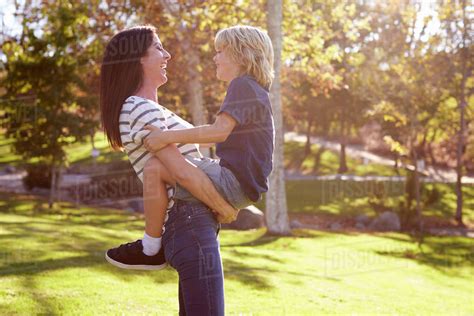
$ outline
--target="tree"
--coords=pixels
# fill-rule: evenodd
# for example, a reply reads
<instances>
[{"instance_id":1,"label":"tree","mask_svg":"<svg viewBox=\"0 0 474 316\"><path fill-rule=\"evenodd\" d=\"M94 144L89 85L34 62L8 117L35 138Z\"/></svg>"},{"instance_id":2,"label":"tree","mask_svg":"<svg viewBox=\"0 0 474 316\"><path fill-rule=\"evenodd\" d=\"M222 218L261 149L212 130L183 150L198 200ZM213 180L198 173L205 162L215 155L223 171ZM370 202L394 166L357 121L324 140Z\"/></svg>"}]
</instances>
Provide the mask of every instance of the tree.
<instances>
[{"instance_id":1,"label":"tree","mask_svg":"<svg viewBox=\"0 0 474 316\"><path fill-rule=\"evenodd\" d=\"M306 136L306 142L303 155L299 157L297 162L292 162L298 167L311 153L311 135L316 134L326 136L333 120L334 114L328 102L329 98L329 92L335 84L334 77L325 72L312 71L310 76L298 67L297 63L282 68L282 98L285 105L286 118L289 125L296 129L301 128ZM322 146L315 155L315 161L313 172L317 171L319 163L319 158L325 148Z\"/></svg>"},{"instance_id":2,"label":"tree","mask_svg":"<svg viewBox=\"0 0 474 316\"><path fill-rule=\"evenodd\" d=\"M61 168L67 161L64 147L76 141L82 141L97 124L88 114L96 104L84 101L88 98L81 98L81 95L87 95L87 89L80 75L80 67L88 62L88 57L80 53L87 38L87 33L79 32L87 23L89 11L87 4L72 4L65 1L49 3L39 7L31 6L27 2L20 12L21 16L22 32L19 40L12 39L1 44L7 59L5 65L6 75L2 83L5 89L4 99L8 102L6 108L8 115L7 137L14 138L13 147L14 151L23 157L24 161L38 161L46 165L51 176L50 208L55 200L55 192ZM40 30L36 27L40 22L44 25Z\"/></svg>"},{"instance_id":3,"label":"tree","mask_svg":"<svg viewBox=\"0 0 474 316\"><path fill-rule=\"evenodd\" d=\"M420 17L422 3L414 0L398 3L377 4L376 9L384 14L375 15L372 28L377 32L377 37L370 46L376 53L374 57L375 61L378 65L378 71L374 72L375 79L371 88L371 95L378 99L372 111L373 117L383 121L384 139L391 147L395 151L408 156L413 166L413 178L407 177L406 187L413 188L413 193L407 194L404 208L407 212L416 214L418 229L423 230L423 223L421 215L422 207L421 202L419 161L425 157L423 148L429 135L433 135L435 129L439 128L439 113L441 106L448 96L449 76L450 68L438 66L444 63L445 55L440 54L435 41L426 40L429 35L426 31L432 17ZM412 200L416 200L414 208L412 205Z\"/></svg>"},{"instance_id":4,"label":"tree","mask_svg":"<svg viewBox=\"0 0 474 316\"><path fill-rule=\"evenodd\" d=\"M303 127L301 120L305 121L305 132L307 140L305 153L309 153L310 135L316 131L322 136L337 136L341 143L339 172L347 172L345 149L347 140L364 121L364 114L369 105L365 92L365 79L360 73L370 65L367 61L368 52L363 50L370 32L369 22L370 17L363 2L324 0L311 1L299 0L285 4L285 40L284 56L285 64L284 71L285 97L288 101L288 114L301 122L297 125ZM321 150L317 152L314 160L318 160Z\"/></svg>"},{"instance_id":5,"label":"tree","mask_svg":"<svg viewBox=\"0 0 474 316\"><path fill-rule=\"evenodd\" d=\"M466 0L452 0L448 1L440 1L439 7L441 22L447 38L442 47L446 52L450 52L451 56L448 66L454 70L451 77L453 84L451 88L451 94L456 100L459 113L457 137L456 160L456 171L457 175L456 184L456 190L457 200L455 218L459 226L464 226L462 213L463 205L462 180L464 165L464 161L463 157L466 151L467 144L466 139L467 128L466 111L468 104L467 100L473 93L472 82L470 85L468 81L472 76L472 72L474 67L473 58L474 51L473 50L472 26L474 17L467 10L473 6L468 6Z\"/></svg>"},{"instance_id":6,"label":"tree","mask_svg":"<svg viewBox=\"0 0 474 316\"><path fill-rule=\"evenodd\" d=\"M283 124L281 104L281 97L280 74L281 65L282 33L281 29L282 21L282 0L269 0L267 3L268 32L273 42L275 61L275 78L270 92L275 124L275 145L273 163L273 170L269 178L270 188L266 195L266 209L265 216L269 234L286 235L290 234L289 218L288 217L284 176L283 157Z\"/></svg>"}]
</instances>

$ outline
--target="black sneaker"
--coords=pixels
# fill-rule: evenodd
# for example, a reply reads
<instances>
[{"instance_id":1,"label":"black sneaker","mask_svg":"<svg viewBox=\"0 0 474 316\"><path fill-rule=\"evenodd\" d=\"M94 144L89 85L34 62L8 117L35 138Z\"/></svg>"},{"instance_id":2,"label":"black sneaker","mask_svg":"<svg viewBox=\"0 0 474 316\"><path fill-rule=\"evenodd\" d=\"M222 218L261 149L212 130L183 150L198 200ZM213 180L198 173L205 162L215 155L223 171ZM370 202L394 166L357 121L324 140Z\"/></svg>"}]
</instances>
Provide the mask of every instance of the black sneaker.
<instances>
[{"instance_id":1,"label":"black sneaker","mask_svg":"<svg viewBox=\"0 0 474 316\"><path fill-rule=\"evenodd\" d=\"M105 257L108 262L115 266L123 269L142 270L159 270L164 269L167 265L164 254L164 249L162 246L156 255L152 256L148 256L143 253L143 248L141 239L137 241L120 245L119 247L110 249L106 252Z\"/></svg>"}]
</instances>

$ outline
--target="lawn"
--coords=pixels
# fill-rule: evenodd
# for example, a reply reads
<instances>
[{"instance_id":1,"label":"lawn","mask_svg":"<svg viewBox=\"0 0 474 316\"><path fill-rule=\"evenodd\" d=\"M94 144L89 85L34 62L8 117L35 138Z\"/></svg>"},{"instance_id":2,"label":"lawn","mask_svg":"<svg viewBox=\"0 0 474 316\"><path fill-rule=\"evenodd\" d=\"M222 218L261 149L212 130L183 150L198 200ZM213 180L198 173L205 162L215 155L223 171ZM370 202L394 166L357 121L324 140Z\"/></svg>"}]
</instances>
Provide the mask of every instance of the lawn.
<instances>
[{"instance_id":1,"label":"lawn","mask_svg":"<svg viewBox=\"0 0 474 316\"><path fill-rule=\"evenodd\" d=\"M292 237L273 237L265 235L265 229L246 232L222 231L220 237L225 275L226 309L228 315L242 315L389 314L418 315L470 315L474 313L472 284L474 272L474 244L472 239L461 237L428 237L420 248L406 234L348 234L294 229ZM120 211L62 204L51 211L46 209L43 201L30 197L0 195L0 315L58 314L91 315L165 315L177 313L177 273L170 268L157 272L135 272L120 270L106 263L103 257L104 250L119 243L137 238L142 234L143 219L138 215Z\"/></svg>"},{"instance_id":2,"label":"lawn","mask_svg":"<svg viewBox=\"0 0 474 316\"><path fill-rule=\"evenodd\" d=\"M315 158L320 146L316 144L311 145L311 153L305 157L304 152L305 144L293 141L289 141L284 144L285 166L287 169L298 170L304 174L331 175L338 173L339 163L339 153L328 149L322 152L319 165L315 169ZM406 175L404 169L399 169L399 175L392 166L382 165L384 164L370 163L364 164L363 159L353 158L346 154L346 161L348 169L347 175L348 174L359 176L369 176L373 175L386 176Z\"/></svg>"},{"instance_id":3,"label":"lawn","mask_svg":"<svg viewBox=\"0 0 474 316\"><path fill-rule=\"evenodd\" d=\"M404 182L374 181L327 180L292 180L286 182L286 190L289 213L300 213L320 215L350 216L354 217L360 214L371 216L377 215L369 203L369 197L377 193L384 192L383 200L388 208L396 209L396 198L402 195L404 191ZM424 216L435 217L443 219L450 219L454 217L456 206L456 197L454 184L422 184L425 191L436 189L439 193L439 199L434 203L426 206L422 211ZM474 185L465 184L463 188L464 200L463 217L466 224L474 225ZM265 209L265 198L255 205L261 209Z\"/></svg>"},{"instance_id":4,"label":"lawn","mask_svg":"<svg viewBox=\"0 0 474 316\"><path fill-rule=\"evenodd\" d=\"M10 164L17 165L20 160L19 156L12 153L11 146L11 145L13 141L14 140L5 138L4 134L2 132L0 135L0 167L1 165Z\"/></svg>"},{"instance_id":5,"label":"lawn","mask_svg":"<svg viewBox=\"0 0 474 316\"><path fill-rule=\"evenodd\" d=\"M91 156L92 146L90 141L87 142L71 144L70 146L64 147L68 158L68 163L73 164L93 164L93 159ZM100 151L100 155L97 159L97 163L107 163L114 160L122 160L127 159L126 155L121 152L115 152L111 150L104 133L98 131L95 135L94 140L96 148ZM23 162L20 156L13 153L11 144L13 143L13 139L6 139L4 135L0 135L0 167L7 164L15 166L21 165Z\"/></svg>"}]
</instances>

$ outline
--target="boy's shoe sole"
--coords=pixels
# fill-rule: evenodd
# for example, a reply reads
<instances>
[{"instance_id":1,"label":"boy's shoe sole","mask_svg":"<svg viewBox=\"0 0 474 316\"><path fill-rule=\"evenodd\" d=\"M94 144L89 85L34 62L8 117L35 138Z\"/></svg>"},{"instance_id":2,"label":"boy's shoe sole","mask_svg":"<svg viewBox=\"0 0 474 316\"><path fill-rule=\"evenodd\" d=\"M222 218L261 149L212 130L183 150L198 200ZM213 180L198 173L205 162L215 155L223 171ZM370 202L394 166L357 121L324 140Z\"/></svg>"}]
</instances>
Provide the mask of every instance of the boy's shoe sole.
<instances>
[{"instance_id":1,"label":"boy's shoe sole","mask_svg":"<svg viewBox=\"0 0 474 316\"><path fill-rule=\"evenodd\" d=\"M140 270L153 271L161 270L167 267L168 264L166 263L159 265L130 265L126 264L116 261L108 256L107 251L105 254L105 259L111 264L117 267L122 269L133 270Z\"/></svg>"},{"instance_id":2,"label":"boy's shoe sole","mask_svg":"<svg viewBox=\"0 0 474 316\"><path fill-rule=\"evenodd\" d=\"M121 269L136 270L147 270L147 271L164 269L167 265L164 253L164 249L162 246L156 255L152 256L146 256L143 252L142 240L136 240L138 241L123 244L118 247L109 249L105 254L105 259L111 264Z\"/></svg>"}]
</instances>

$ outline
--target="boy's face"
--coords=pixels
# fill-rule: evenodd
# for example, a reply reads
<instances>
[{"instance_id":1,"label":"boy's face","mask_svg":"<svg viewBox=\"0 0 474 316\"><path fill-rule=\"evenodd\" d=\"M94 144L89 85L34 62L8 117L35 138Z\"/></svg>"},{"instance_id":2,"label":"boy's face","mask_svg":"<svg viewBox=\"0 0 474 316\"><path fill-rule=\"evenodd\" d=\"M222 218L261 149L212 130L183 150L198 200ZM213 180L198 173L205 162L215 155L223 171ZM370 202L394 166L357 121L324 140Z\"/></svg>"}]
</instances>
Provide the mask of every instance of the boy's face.
<instances>
[{"instance_id":1,"label":"boy's face","mask_svg":"<svg viewBox=\"0 0 474 316\"><path fill-rule=\"evenodd\" d=\"M218 79L228 82L232 81L235 78L239 76L240 72L240 68L238 64L234 61L232 59L229 55L226 49L216 49L216 54L213 59L216 65L216 75Z\"/></svg>"}]
</instances>

